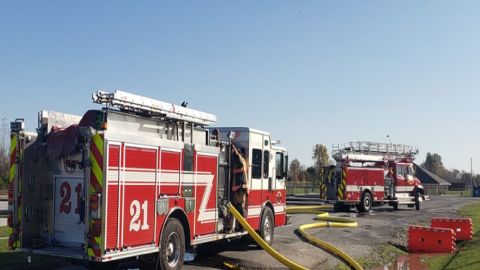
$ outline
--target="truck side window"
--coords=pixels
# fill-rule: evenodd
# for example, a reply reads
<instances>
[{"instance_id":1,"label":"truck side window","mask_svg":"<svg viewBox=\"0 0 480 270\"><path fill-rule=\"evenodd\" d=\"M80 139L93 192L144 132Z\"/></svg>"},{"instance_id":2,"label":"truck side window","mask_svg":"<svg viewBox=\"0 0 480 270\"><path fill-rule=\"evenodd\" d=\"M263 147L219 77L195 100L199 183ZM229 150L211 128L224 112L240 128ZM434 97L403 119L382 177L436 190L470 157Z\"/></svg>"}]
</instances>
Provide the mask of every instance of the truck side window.
<instances>
[{"instance_id":1,"label":"truck side window","mask_svg":"<svg viewBox=\"0 0 480 270\"><path fill-rule=\"evenodd\" d=\"M261 171L262 151L258 149L252 149L252 178L255 179L261 179Z\"/></svg>"},{"instance_id":2,"label":"truck side window","mask_svg":"<svg viewBox=\"0 0 480 270\"><path fill-rule=\"evenodd\" d=\"M276 179L283 179L284 173L284 160L283 153L276 153Z\"/></svg>"},{"instance_id":3,"label":"truck side window","mask_svg":"<svg viewBox=\"0 0 480 270\"><path fill-rule=\"evenodd\" d=\"M414 170L413 166L408 166L408 175L413 176L414 176Z\"/></svg>"},{"instance_id":4,"label":"truck side window","mask_svg":"<svg viewBox=\"0 0 480 270\"><path fill-rule=\"evenodd\" d=\"M269 162L270 152L268 151L264 151L263 168L263 177L266 179L270 178L269 177Z\"/></svg>"},{"instance_id":5,"label":"truck side window","mask_svg":"<svg viewBox=\"0 0 480 270\"><path fill-rule=\"evenodd\" d=\"M192 145L186 144L184 145L183 158L183 170L186 171L193 171L193 167L194 157L193 155L194 151L194 146Z\"/></svg>"}]
</instances>

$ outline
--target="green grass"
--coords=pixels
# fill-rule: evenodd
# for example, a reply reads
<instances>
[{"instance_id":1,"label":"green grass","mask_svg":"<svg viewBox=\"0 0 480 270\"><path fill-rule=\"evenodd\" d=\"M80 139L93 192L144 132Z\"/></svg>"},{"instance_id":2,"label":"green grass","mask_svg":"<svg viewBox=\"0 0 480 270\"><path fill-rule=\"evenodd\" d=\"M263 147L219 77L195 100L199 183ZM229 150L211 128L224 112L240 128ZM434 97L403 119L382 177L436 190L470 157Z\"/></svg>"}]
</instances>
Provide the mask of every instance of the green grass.
<instances>
[{"instance_id":1,"label":"green grass","mask_svg":"<svg viewBox=\"0 0 480 270\"><path fill-rule=\"evenodd\" d=\"M476 202L461 209L459 212L463 216L471 218L474 224L474 236L473 240L467 241L457 244L458 251L456 253L447 255L440 255L433 257L425 257L424 262L428 265L430 270L441 270L480 269L480 202Z\"/></svg>"},{"instance_id":2,"label":"green grass","mask_svg":"<svg viewBox=\"0 0 480 270\"><path fill-rule=\"evenodd\" d=\"M8 228L7 226L3 226L1 227L0 228L0 238L3 237L8 237Z\"/></svg>"},{"instance_id":3,"label":"green grass","mask_svg":"<svg viewBox=\"0 0 480 270\"><path fill-rule=\"evenodd\" d=\"M7 247L8 241L7 239L0 239L0 252L2 252L7 251ZM2 227L0 227L0 238L8 237L8 227L4 226Z\"/></svg>"},{"instance_id":4,"label":"green grass","mask_svg":"<svg viewBox=\"0 0 480 270\"><path fill-rule=\"evenodd\" d=\"M386 264L389 262L393 261L398 257L406 254L405 252L389 244L385 244L385 245L371 252L371 254L375 254L375 256L367 256L356 260L364 269L370 269L377 266ZM337 265L334 269L346 270L350 270L351 268L344 264L340 264L342 265Z\"/></svg>"},{"instance_id":5,"label":"green grass","mask_svg":"<svg viewBox=\"0 0 480 270\"><path fill-rule=\"evenodd\" d=\"M311 195L318 194L319 194L319 187L312 187L308 188L302 187L290 187L287 189L288 195L306 195L313 194Z\"/></svg>"},{"instance_id":6,"label":"green grass","mask_svg":"<svg viewBox=\"0 0 480 270\"><path fill-rule=\"evenodd\" d=\"M465 190L449 190L445 192L442 193L443 196L450 196L467 197L471 197L472 195L472 191L471 189L467 189Z\"/></svg>"}]
</instances>

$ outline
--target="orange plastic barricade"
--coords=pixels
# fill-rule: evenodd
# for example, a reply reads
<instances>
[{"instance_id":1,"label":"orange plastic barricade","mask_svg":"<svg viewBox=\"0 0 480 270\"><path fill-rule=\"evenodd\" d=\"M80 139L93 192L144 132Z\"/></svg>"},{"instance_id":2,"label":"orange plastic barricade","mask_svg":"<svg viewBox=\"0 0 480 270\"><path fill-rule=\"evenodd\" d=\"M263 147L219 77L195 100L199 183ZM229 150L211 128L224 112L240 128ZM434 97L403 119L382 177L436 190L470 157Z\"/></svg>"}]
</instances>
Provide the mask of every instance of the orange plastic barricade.
<instances>
[{"instance_id":1,"label":"orange plastic barricade","mask_svg":"<svg viewBox=\"0 0 480 270\"><path fill-rule=\"evenodd\" d=\"M447 253L454 252L456 248L455 239L455 234L453 230L448 228L432 228L420 226L416 226L410 225L408 233L408 248L409 252L414 253Z\"/></svg>"},{"instance_id":2,"label":"orange plastic barricade","mask_svg":"<svg viewBox=\"0 0 480 270\"><path fill-rule=\"evenodd\" d=\"M471 240L473 237L473 224L471 218L432 218L431 223L431 228L450 228L455 232L455 236L456 240Z\"/></svg>"}]
</instances>

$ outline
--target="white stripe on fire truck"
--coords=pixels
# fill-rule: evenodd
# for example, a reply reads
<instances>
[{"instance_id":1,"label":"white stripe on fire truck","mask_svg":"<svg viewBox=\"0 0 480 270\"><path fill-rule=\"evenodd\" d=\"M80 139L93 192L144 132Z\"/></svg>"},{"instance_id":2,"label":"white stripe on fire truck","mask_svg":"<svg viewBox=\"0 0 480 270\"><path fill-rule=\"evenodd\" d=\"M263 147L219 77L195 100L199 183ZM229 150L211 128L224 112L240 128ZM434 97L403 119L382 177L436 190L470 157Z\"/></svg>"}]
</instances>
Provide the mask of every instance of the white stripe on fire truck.
<instances>
[{"instance_id":1,"label":"white stripe on fire truck","mask_svg":"<svg viewBox=\"0 0 480 270\"><path fill-rule=\"evenodd\" d=\"M284 205L280 205L278 206L274 206L274 210L275 214L282 212L286 211L285 210L285 206Z\"/></svg>"},{"instance_id":2,"label":"white stripe on fire truck","mask_svg":"<svg viewBox=\"0 0 480 270\"><path fill-rule=\"evenodd\" d=\"M383 192L384 190L384 186L378 186L380 185L372 186L367 186L353 185L347 185L346 190L348 192L355 192L366 189L372 190L373 188L375 191L376 192ZM408 192L413 190L413 187L409 186L396 186L395 189L396 192Z\"/></svg>"},{"instance_id":3,"label":"white stripe on fire truck","mask_svg":"<svg viewBox=\"0 0 480 270\"><path fill-rule=\"evenodd\" d=\"M181 174L177 173L162 173L160 182L165 183L178 183L179 181L182 183L195 183L193 182L202 183L209 183L213 179L213 175L209 174ZM136 172L128 171L123 173L124 178L126 183L133 182L147 182L155 183L156 176L155 172ZM118 182L119 175L120 175L118 171L107 171L107 180L109 184L113 184Z\"/></svg>"},{"instance_id":4,"label":"white stripe on fire truck","mask_svg":"<svg viewBox=\"0 0 480 270\"><path fill-rule=\"evenodd\" d=\"M414 187L412 186L396 186L395 189L396 192L408 192L413 191Z\"/></svg>"}]
</instances>

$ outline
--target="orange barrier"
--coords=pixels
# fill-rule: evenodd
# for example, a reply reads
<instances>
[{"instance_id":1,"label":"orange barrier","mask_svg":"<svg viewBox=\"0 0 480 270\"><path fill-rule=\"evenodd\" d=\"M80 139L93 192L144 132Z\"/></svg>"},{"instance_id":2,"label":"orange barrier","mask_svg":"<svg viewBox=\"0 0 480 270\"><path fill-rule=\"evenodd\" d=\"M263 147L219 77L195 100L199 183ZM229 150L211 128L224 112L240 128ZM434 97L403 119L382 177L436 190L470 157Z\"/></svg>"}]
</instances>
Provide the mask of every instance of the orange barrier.
<instances>
[{"instance_id":1,"label":"orange barrier","mask_svg":"<svg viewBox=\"0 0 480 270\"><path fill-rule=\"evenodd\" d=\"M431 223L431 228L450 228L455 232L455 236L456 240L471 240L473 237L473 224L471 218L432 218Z\"/></svg>"},{"instance_id":2,"label":"orange barrier","mask_svg":"<svg viewBox=\"0 0 480 270\"><path fill-rule=\"evenodd\" d=\"M408 233L408 248L409 252L416 253L447 253L456 251L455 237L455 233L452 229L446 228L432 228L420 226L416 226L410 225Z\"/></svg>"}]
</instances>

